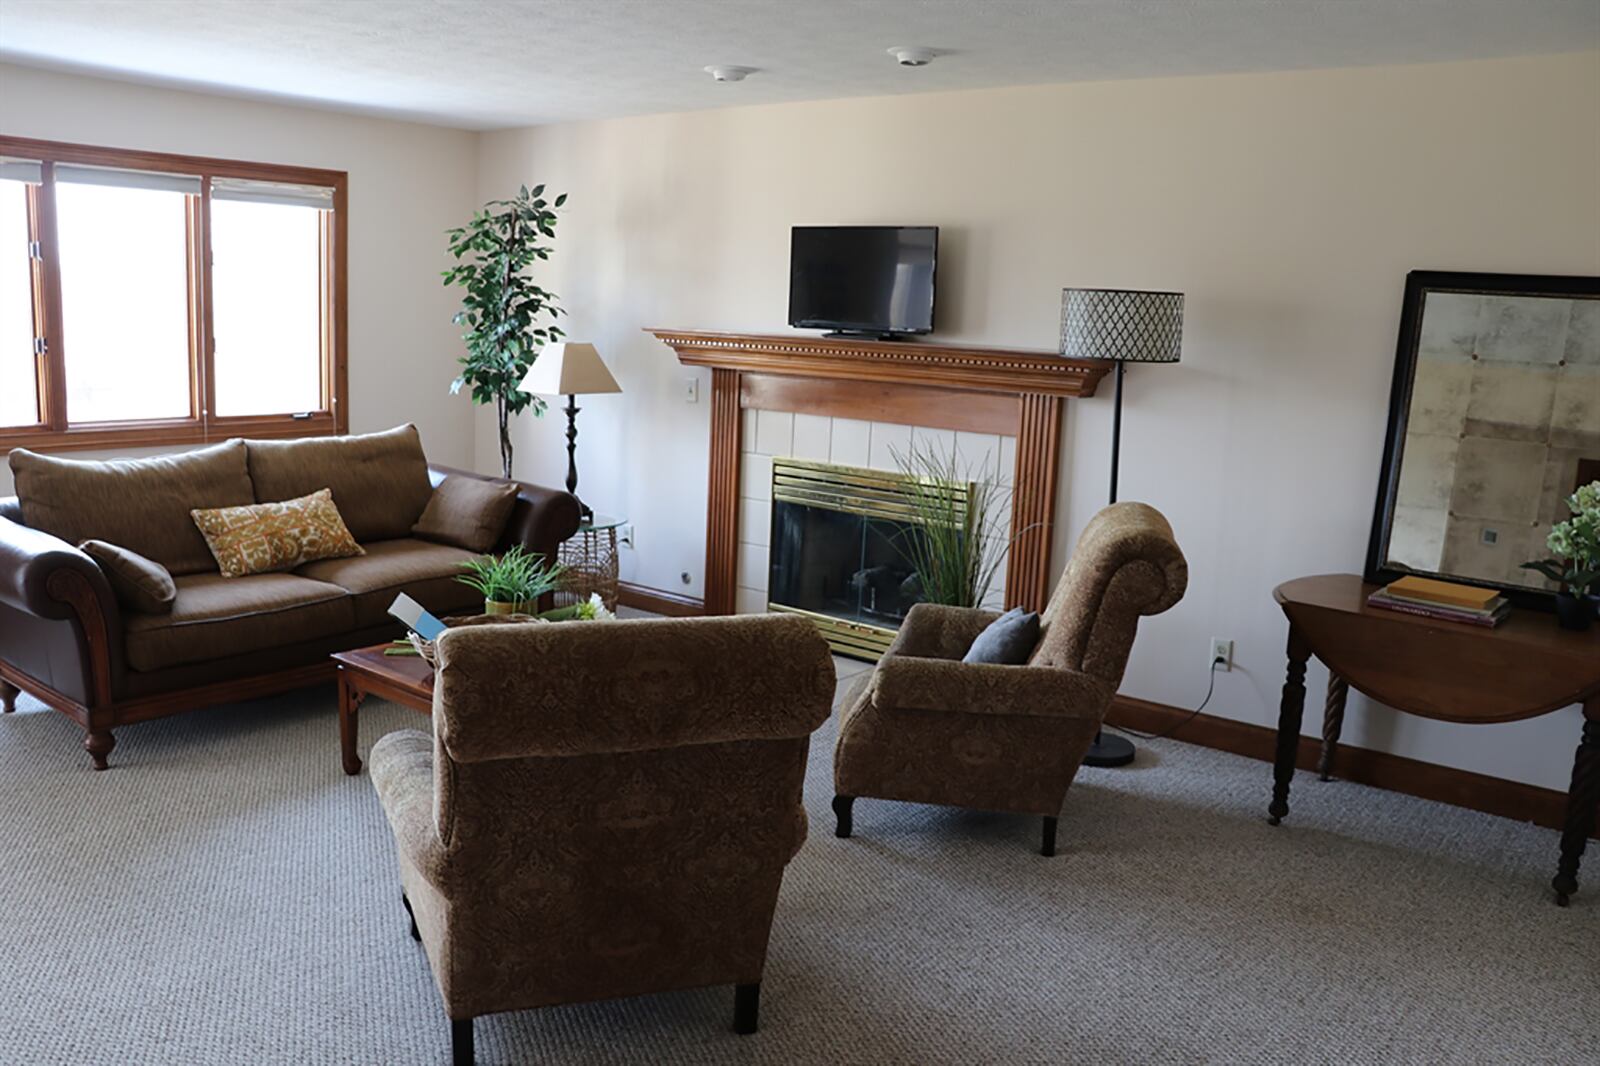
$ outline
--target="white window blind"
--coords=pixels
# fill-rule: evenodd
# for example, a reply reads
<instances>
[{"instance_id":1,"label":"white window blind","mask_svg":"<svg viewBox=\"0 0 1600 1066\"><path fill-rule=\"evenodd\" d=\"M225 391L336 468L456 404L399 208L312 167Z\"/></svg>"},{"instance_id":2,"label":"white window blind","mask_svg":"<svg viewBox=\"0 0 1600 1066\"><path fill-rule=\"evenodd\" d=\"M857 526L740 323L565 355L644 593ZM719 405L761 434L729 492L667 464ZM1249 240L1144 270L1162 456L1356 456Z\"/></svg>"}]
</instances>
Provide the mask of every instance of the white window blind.
<instances>
[{"instance_id":1,"label":"white window blind","mask_svg":"<svg viewBox=\"0 0 1600 1066\"><path fill-rule=\"evenodd\" d=\"M213 178L211 184L212 200L222 200L310 207L325 210L332 210L334 189L318 186L227 178Z\"/></svg>"},{"instance_id":2,"label":"white window blind","mask_svg":"<svg viewBox=\"0 0 1600 1066\"><path fill-rule=\"evenodd\" d=\"M36 161L0 156L0 180L16 181L36 185L42 182L42 163Z\"/></svg>"},{"instance_id":3,"label":"white window blind","mask_svg":"<svg viewBox=\"0 0 1600 1066\"><path fill-rule=\"evenodd\" d=\"M57 164L53 173L57 182L176 192L191 195L199 195L201 191L200 177L146 171L92 166Z\"/></svg>"}]
</instances>

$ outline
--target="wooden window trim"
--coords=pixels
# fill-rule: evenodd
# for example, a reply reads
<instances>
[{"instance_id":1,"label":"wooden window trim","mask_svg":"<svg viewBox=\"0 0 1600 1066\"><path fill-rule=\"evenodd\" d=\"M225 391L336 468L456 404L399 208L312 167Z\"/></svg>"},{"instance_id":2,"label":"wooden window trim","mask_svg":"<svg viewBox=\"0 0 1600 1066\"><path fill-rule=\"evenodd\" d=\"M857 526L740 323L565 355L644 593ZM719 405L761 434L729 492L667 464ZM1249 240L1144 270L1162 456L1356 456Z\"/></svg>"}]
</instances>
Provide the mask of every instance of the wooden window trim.
<instances>
[{"instance_id":1,"label":"wooden window trim","mask_svg":"<svg viewBox=\"0 0 1600 1066\"><path fill-rule=\"evenodd\" d=\"M0 430L0 457L16 446L44 451L197 445L234 437L277 438L335 435L348 432L348 264L347 173L343 171L94 146L0 135L0 154L43 162L44 180L30 195L30 228L40 245L41 257L34 265L35 316L43 322L48 351L35 362L41 424ZM199 175L202 190L189 209L191 418L68 424L65 367L71 352L63 328L53 171L58 162ZM211 179L218 177L318 186L333 189L333 208L324 219L321 260L323 410L304 416L284 415L219 417L214 415L215 399L210 227Z\"/></svg>"}]
</instances>

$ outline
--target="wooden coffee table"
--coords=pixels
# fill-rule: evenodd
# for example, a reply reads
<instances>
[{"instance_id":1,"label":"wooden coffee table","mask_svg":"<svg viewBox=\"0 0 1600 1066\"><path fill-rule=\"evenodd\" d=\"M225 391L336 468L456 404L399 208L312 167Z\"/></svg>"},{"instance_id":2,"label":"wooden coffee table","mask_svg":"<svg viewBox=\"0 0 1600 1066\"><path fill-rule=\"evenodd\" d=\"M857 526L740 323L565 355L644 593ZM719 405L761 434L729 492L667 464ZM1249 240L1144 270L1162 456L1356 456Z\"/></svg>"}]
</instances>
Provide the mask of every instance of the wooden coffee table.
<instances>
[{"instance_id":1,"label":"wooden coffee table","mask_svg":"<svg viewBox=\"0 0 1600 1066\"><path fill-rule=\"evenodd\" d=\"M417 656L387 656L385 651L391 644L382 644L334 654L332 658L337 664L340 746L343 769L346 774L358 775L363 767L357 752L358 708L368 695L374 695L427 714L431 714L434 677L434 666Z\"/></svg>"}]
</instances>

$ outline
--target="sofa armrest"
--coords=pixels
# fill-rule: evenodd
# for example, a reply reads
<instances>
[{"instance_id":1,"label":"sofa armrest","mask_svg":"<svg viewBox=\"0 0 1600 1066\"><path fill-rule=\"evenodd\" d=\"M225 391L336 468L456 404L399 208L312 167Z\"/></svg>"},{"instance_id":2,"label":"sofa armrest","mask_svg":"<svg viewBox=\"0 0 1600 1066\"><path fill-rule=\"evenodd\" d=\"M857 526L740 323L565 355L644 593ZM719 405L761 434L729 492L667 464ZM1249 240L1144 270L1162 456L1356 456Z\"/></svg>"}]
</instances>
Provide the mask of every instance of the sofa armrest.
<instances>
[{"instance_id":1,"label":"sofa armrest","mask_svg":"<svg viewBox=\"0 0 1600 1066\"><path fill-rule=\"evenodd\" d=\"M999 616L998 612L918 602L907 615L885 656L906 656L930 659L961 659L979 634Z\"/></svg>"},{"instance_id":2,"label":"sofa armrest","mask_svg":"<svg viewBox=\"0 0 1600 1066\"><path fill-rule=\"evenodd\" d=\"M434 819L434 742L429 735L415 730L402 730L385 735L372 748L369 759L369 773L395 837L398 850L404 862L415 869L431 884L440 887L446 874L445 850Z\"/></svg>"},{"instance_id":3,"label":"sofa armrest","mask_svg":"<svg viewBox=\"0 0 1600 1066\"><path fill-rule=\"evenodd\" d=\"M873 674L873 705L886 710L924 710L973 713L1025 715L1047 717L1102 718L1113 694L1107 683L1081 672L1058 668L987 664L969 664L947 660L891 656L883 658Z\"/></svg>"},{"instance_id":4,"label":"sofa armrest","mask_svg":"<svg viewBox=\"0 0 1600 1066\"><path fill-rule=\"evenodd\" d=\"M72 545L56 537L5 518L0 518L0 602L41 618L50 619L71 619L75 616L70 604L50 594L49 586L52 575L62 570L80 573L91 585L102 585L110 597L109 583L92 559Z\"/></svg>"},{"instance_id":5,"label":"sofa armrest","mask_svg":"<svg viewBox=\"0 0 1600 1066\"><path fill-rule=\"evenodd\" d=\"M8 609L0 617L0 655L27 674L88 707L111 703L113 683L122 669L122 630L120 610L107 578L94 561L74 546L54 536L0 516L0 605Z\"/></svg>"},{"instance_id":6,"label":"sofa armrest","mask_svg":"<svg viewBox=\"0 0 1600 1066\"><path fill-rule=\"evenodd\" d=\"M581 505L575 496L565 491L430 463L429 468L430 478L435 486L447 476L461 476L485 481L504 482L510 481L518 486L518 496L496 552L502 552L517 544L554 562L559 545L575 534L581 522Z\"/></svg>"}]
</instances>

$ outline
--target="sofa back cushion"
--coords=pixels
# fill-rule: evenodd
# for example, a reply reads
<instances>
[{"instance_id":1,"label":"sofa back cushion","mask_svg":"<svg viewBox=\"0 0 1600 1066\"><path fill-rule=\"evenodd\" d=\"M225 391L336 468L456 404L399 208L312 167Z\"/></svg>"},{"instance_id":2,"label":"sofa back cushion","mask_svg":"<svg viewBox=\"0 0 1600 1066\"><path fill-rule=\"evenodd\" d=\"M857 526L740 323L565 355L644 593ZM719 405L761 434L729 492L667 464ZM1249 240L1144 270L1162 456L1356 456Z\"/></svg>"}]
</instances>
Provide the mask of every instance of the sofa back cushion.
<instances>
[{"instance_id":1,"label":"sofa back cushion","mask_svg":"<svg viewBox=\"0 0 1600 1066\"><path fill-rule=\"evenodd\" d=\"M217 570L205 540L189 515L192 509L246 504L255 502L244 441L234 440L185 453L141 459L82 460L40 455L20 448L11 451L10 462L25 524L74 544L94 538L118 545L160 564L176 576Z\"/></svg>"},{"instance_id":2,"label":"sofa back cushion","mask_svg":"<svg viewBox=\"0 0 1600 1066\"><path fill-rule=\"evenodd\" d=\"M278 441L248 441L248 465L255 492L254 502L279 502L306 496L326 487L332 489L333 501L353 537L360 542L408 537L434 493L416 426L408 424L383 432L363 435Z\"/></svg>"}]
</instances>

